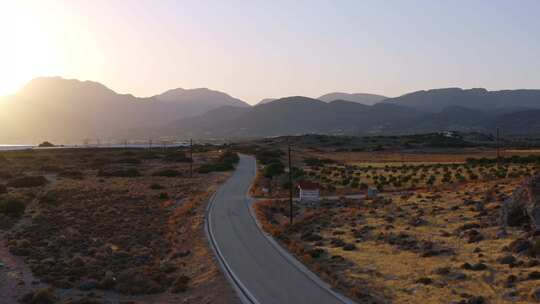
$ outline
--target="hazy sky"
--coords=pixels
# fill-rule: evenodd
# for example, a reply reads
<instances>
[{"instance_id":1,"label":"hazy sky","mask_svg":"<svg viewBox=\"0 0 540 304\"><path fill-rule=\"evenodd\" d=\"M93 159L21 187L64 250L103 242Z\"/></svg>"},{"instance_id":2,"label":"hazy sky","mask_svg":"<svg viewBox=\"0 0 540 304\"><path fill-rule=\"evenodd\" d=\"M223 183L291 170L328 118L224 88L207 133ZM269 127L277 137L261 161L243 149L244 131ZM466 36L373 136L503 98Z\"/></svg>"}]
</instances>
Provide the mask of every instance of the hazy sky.
<instances>
[{"instance_id":1,"label":"hazy sky","mask_svg":"<svg viewBox=\"0 0 540 304\"><path fill-rule=\"evenodd\" d=\"M150 96L175 87L191 88L207 87L223 91L254 104L262 98L295 95L317 96L334 91L374 93L395 96L415 90L439 87L484 87L491 89L540 88L540 0L435 1L383 1L339 0L317 1L236 1L94 0L90 1L0 0L0 95L12 93L35 76L57 76L98 81L121 93L132 93L137 96Z\"/></svg>"}]
</instances>

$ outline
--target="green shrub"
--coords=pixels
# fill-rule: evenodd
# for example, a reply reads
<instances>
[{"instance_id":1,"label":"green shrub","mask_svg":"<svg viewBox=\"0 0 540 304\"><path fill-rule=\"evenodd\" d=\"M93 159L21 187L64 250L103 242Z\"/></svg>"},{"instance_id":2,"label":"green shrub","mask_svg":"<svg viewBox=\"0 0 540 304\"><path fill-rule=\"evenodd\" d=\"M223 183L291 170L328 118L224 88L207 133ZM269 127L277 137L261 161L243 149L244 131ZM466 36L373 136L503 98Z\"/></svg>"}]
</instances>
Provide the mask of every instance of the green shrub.
<instances>
[{"instance_id":1,"label":"green shrub","mask_svg":"<svg viewBox=\"0 0 540 304\"><path fill-rule=\"evenodd\" d=\"M164 187L159 184L153 183L155 184L151 184L149 188L153 190L160 190L164 188Z\"/></svg>"},{"instance_id":2,"label":"green shrub","mask_svg":"<svg viewBox=\"0 0 540 304\"><path fill-rule=\"evenodd\" d=\"M283 174L285 172L284 170L284 166L280 161L278 162L274 162L266 166L265 170L264 171L264 176L268 178L271 178L275 176Z\"/></svg>"},{"instance_id":3,"label":"green shrub","mask_svg":"<svg viewBox=\"0 0 540 304\"><path fill-rule=\"evenodd\" d=\"M43 186L47 184L47 180L45 177L41 176L24 176L26 177L21 177L8 182L7 186L17 188L38 187Z\"/></svg>"},{"instance_id":4,"label":"green shrub","mask_svg":"<svg viewBox=\"0 0 540 304\"><path fill-rule=\"evenodd\" d=\"M66 178L77 179L82 179L84 178L84 174L80 171L74 170L64 170L60 172L60 177Z\"/></svg>"},{"instance_id":5,"label":"green shrub","mask_svg":"<svg viewBox=\"0 0 540 304\"><path fill-rule=\"evenodd\" d=\"M116 163L135 164L140 164L141 162L141 160L136 158L123 158L121 159L116 160Z\"/></svg>"},{"instance_id":6,"label":"green shrub","mask_svg":"<svg viewBox=\"0 0 540 304\"><path fill-rule=\"evenodd\" d=\"M19 216L23 214L25 210L26 206L23 202L15 198L9 197L0 202L0 213L1 213L12 216Z\"/></svg>"},{"instance_id":7,"label":"green shrub","mask_svg":"<svg viewBox=\"0 0 540 304\"><path fill-rule=\"evenodd\" d=\"M200 173L220 172L233 170L234 168L233 164L227 163L210 163L208 164L204 164L199 167L197 171Z\"/></svg>"},{"instance_id":8,"label":"green shrub","mask_svg":"<svg viewBox=\"0 0 540 304\"><path fill-rule=\"evenodd\" d=\"M45 141L43 142L37 146L41 147L55 147L55 145L47 141Z\"/></svg>"},{"instance_id":9,"label":"green shrub","mask_svg":"<svg viewBox=\"0 0 540 304\"><path fill-rule=\"evenodd\" d=\"M137 177L141 176L140 172L136 169L134 168L131 168L127 169L102 169L98 171L98 176L101 177Z\"/></svg>"},{"instance_id":10,"label":"green shrub","mask_svg":"<svg viewBox=\"0 0 540 304\"><path fill-rule=\"evenodd\" d=\"M266 165L271 163L278 159L283 155L284 155L284 152L280 150L260 150L256 151L255 155L257 159L261 164Z\"/></svg>"},{"instance_id":11,"label":"green shrub","mask_svg":"<svg viewBox=\"0 0 540 304\"><path fill-rule=\"evenodd\" d=\"M157 171L152 174L153 176L170 177L179 177L183 175L182 172L179 171L174 169L166 169L158 171Z\"/></svg>"},{"instance_id":12,"label":"green shrub","mask_svg":"<svg viewBox=\"0 0 540 304\"><path fill-rule=\"evenodd\" d=\"M231 151L225 151L216 161L207 164L203 164L197 171L200 173L205 173L216 172L229 171L234 169L234 165L239 162L239 158L237 154Z\"/></svg>"},{"instance_id":13,"label":"green shrub","mask_svg":"<svg viewBox=\"0 0 540 304\"><path fill-rule=\"evenodd\" d=\"M186 156L185 152L181 151L173 151L175 152L168 153L165 157L164 159L167 161L174 162L188 162L186 163L192 162L192 159Z\"/></svg>"},{"instance_id":14,"label":"green shrub","mask_svg":"<svg viewBox=\"0 0 540 304\"><path fill-rule=\"evenodd\" d=\"M225 163L233 164L237 164L239 162L239 158L238 154L228 150L226 152L221 155L218 162Z\"/></svg>"},{"instance_id":15,"label":"green shrub","mask_svg":"<svg viewBox=\"0 0 540 304\"><path fill-rule=\"evenodd\" d=\"M169 197L168 193L164 192L162 192L161 194L160 192L159 198L162 199L168 199Z\"/></svg>"}]
</instances>

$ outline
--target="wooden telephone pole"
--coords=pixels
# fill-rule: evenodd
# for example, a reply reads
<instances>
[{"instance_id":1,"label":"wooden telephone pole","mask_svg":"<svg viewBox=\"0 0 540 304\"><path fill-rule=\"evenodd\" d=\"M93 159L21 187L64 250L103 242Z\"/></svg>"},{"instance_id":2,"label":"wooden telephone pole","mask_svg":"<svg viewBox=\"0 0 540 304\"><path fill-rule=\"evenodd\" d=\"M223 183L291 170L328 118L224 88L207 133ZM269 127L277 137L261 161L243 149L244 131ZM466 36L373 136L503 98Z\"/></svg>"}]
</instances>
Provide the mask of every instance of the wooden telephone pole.
<instances>
[{"instance_id":1,"label":"wooden telephone pole","mask_svg":"<svg viewBox=\"0 0 540 304\"><path fill-rule=\"evenodd\" d=\"M496 146L497 162L497 166L499 169L500 165L500 141L499 143L500 130L498 126L496 129Z\"/></svg>"},{"instance_id":2,"label":"wooden telephone pole","mask_svg":"<svg viewBox=\"0 0 540 304\"><path fill-rule=\"evenodd\" d=\"M194 140L190 139L190 177L193 177L193 141Z\"/></svg>"},{"instance_id":3,"label":"wooden telephone pole","mask_svg":"<svg viewBox=\"0 0 540 304\"><path fill-rule=\"evenodd\" d=\"M289 178L289 195L290 215L290 223L292 226L293 222L293 190L292 175L291 156L291 147L289 142L288 145L288 158Z\"/></svg>"}]
</instances>

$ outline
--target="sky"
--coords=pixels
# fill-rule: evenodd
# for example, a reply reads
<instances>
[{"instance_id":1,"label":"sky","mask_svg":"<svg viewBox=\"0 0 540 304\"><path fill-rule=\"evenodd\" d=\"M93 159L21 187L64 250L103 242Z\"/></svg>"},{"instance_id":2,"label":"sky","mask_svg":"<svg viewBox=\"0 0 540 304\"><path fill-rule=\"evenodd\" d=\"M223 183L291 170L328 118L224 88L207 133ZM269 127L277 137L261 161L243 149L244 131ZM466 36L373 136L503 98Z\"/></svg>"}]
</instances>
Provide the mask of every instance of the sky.
<instances>
[{"instance_id":1,"label":"sky","mask_svg":"<svg viewBox=\"0 0 540 304\"><path fill-rule=\"evenodd\" d=\"M262 99L296 95L315 97L334 91L373 93L393 97L416 90L446 87L483 87L493 90L501 89L540 88L540 0L441 1L437 0L370 1L366 0L291 1L223 0L174 1L162 0L96 0L90 1L68 0L0 0L0 95L12 94L34 77L53 76L97 81L120 93L128 93L142 97L151 96L176 87L189 88L206 87L222 91L253 104Z\"/></svg>"}]
</instances>

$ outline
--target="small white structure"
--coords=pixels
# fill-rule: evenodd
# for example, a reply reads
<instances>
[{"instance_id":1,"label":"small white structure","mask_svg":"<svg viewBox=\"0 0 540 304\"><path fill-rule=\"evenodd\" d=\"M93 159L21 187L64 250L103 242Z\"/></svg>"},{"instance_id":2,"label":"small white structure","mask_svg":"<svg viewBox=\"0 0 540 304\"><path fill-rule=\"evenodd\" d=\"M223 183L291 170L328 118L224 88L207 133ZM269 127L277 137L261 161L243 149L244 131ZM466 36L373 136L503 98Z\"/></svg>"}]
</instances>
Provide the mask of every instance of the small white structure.
<instances>
[{"instance_id":1,"label":"small white structure","mask_svg":"<svg viewBox=\"0 0 540 304\"><path fill-rule=\"evenodd\" d=\"M316 201L320 200L320 185L317 183L306 181L302 181L298 183L299 195L300 202L301 201Z\"/></svg>"},{"instance_id":2,"label":"small white structure","mask_svg":"<svg viewBox=\"0 0 540 304\"><path fill-rule=\"evenodd\" d=\"M367 198L373 198L377 197L378 193L378 190L375 188L370 188L372 187L368 188L367 194Z\"/></svg>"}]
</instances>

